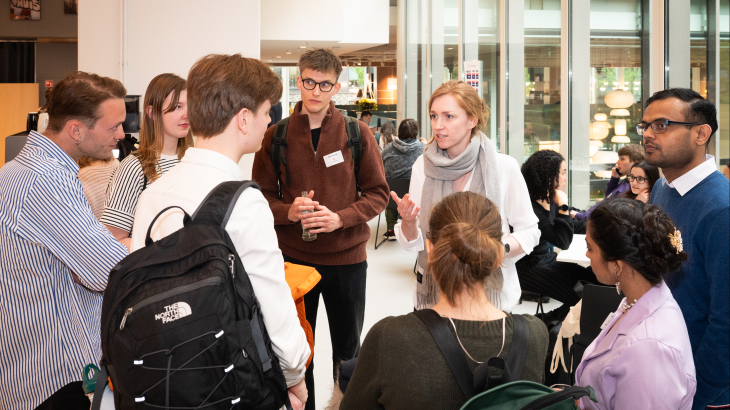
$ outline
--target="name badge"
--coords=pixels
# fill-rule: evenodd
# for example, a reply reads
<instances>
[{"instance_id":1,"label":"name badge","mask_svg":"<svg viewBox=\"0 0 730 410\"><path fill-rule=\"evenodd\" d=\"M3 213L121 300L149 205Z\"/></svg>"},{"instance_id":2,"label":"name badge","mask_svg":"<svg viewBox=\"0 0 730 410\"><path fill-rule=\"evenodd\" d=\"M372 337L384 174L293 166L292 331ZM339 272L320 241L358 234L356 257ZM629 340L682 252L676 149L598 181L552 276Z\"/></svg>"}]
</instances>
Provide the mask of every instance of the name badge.
<instances>
[{"instance_id":1,"label":"name badge","mask_svg":"<svg viewBox=\"0 0 730 410\"><path fill-rule=\"evenodd\" d=\"M600 328L602 330L606 328L613 318L615 314L615 312L610 312L607 317L604 321Z\"/></svg>"},{"instance_id":2,"label":"name badge","mask_svg":"<svg viewBox=\"0 0 730 410\"><path fill-rule=\"evenodd\" d=\"M334 165L344 162L344 159L342 154L341 151L336 151L323 157L325 163L328 168Z\"/></svg>"}]
</instances>

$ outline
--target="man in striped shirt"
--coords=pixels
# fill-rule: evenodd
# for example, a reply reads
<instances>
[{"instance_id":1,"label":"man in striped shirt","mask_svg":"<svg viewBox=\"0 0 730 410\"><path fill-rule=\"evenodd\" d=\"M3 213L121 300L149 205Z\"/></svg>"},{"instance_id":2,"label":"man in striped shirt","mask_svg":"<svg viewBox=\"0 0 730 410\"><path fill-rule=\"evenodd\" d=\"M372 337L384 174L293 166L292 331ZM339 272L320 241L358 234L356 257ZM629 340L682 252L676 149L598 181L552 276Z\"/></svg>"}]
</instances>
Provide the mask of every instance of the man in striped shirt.
<instances>
[{"instance_id":1,"label":"man in striped shirt","mask_svg":"<svg viewBox=\"0 0 730 410\"><path fill-rule=\"evenodd\" d=\"M76 161L82 157L107 158L118 140L124 137L121 125L126 116L124 101L126 90L120 81L76 71L68 75L53 88L48 104L49 124L43 135L32 131L26 145L17 157L0 169L0 408L6 410L88 408L89 402L83 393L80 381L83 367L100 359L100 317L103 293L106 287L110 269L128 253L126 247L116 240L95 218L77 176L79 169Z\"/></svg>"}]
</instances>

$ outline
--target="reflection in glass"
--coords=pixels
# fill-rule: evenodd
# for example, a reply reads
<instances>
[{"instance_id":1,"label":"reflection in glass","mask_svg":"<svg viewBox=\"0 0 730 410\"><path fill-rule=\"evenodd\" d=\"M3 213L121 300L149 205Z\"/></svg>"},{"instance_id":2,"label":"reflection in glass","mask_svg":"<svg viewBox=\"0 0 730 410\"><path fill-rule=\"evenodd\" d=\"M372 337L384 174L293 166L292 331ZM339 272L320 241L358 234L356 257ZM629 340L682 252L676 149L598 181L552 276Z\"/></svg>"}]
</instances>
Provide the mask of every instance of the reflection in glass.
<instances>
[{"instance_id":1,"label":"reflection in glass","mask_svg":"<svg viewBox=\"0 0 730 410\"><path fill-rule=\"evenodd\" d=\"M718 114L720 121L720 128L717 136L720 142L719 158L721 167L721 171L728 166L728 160L730 157L730 91L730 55L730 0L720 0L720 22L719 26L720 36L720 72L718 76L720 88Z\"/></svg>"},{"instance_id":2,"label":"reflection in glass","mask_svg":"<svg viewBox=\"0 0 730 410\"><path fill-rule=\"evenodd\" d=\"M427 53L428 27L427 14L428 0L405 0L406 7L405 16L406 22L405 33L405 68L404 72L405 100L405 118L412 118L416 119L421 130L420 136L426 138L431 134L427 111L429 73L427 71Z\"/></svg>"},{"instance_id":3,"label":"reflection in glass","mask_svg":"<svg viewBox=\"0 0 730 410\"><path fill-rule=\"evenodd\" d=\"M705 98L707 98L707 88L706 84L707 78L708 26L707 0L691 0L690 7L690 88L698 92Z\"/></svg>"},{"instance_id":4,"label":"reflection in glass","mask_svg":"<svg viewBox=\"0 0 730 410\"><path fill-rule=\"evenodd\" d=\"M591 0L590 16L591 38L591 69L590 102L591 129L589 154L591 154L590 201L604 198L607 180L611 175L610 171L615 165L615 159L619 148L627 144L641 144L641 138L636 131L636 125L642 117L642 94L641 4L641 0L629 0L618 2L610 0Z\"/></svg>"},{"instance_id":5,"label":"reflection in glass","mask_svg":"<svg viewBox=\"0 0 730 410\"><path fill-rule=\"evenodd\" d=\"M560 152L561 126L561 97L560 92L561 70L561 16L560 1L543 1L541 2L525 2L524 26L525 30L525 48L524 59L525 63L524 148L524 158L541 149L549 149Z\"/></svg>"},{"instance_id":6,"label":"reflection in glass","mask_svg":"<svg viewBox=\"0 0 730 410\"><path fill-rule=\"evenodd\" d=\"M495 0L463 0L462 6L463 36L463 54L466 79L462 77L461 79L476 85L476 89L490 109L490 114L486 129L486 133L500 150L500 139L498 122L499 118L499 87L500 83L499 70L499 2ZM478 70L468 70L469 65L475 66Z\"/></svg>"}]
</instances>

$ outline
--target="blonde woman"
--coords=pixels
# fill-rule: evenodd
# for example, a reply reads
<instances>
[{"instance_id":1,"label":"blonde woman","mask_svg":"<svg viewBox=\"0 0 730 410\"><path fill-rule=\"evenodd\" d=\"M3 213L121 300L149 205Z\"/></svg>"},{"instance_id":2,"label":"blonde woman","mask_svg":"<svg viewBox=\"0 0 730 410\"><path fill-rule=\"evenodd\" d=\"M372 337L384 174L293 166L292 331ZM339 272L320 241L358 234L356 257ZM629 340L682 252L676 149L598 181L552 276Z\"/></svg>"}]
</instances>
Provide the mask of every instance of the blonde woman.
<instances>
[{"instance_id":1,"label":"blonde woman","mask_svg":"<svg viewBox=\"0 0 730 410\"><path fill-rule=\"evenodd\" d=\"M442 199L454 192L469 191L488 197L497 207L501 218L505 256L501 268L488 278L489 300L507 313L517 304L521 294L515 263L522 255L529 254L539 241L538 219L531 208L529 194L517 161L511 157L498 153L493 143L481 130L485 128L489 113L489 109L473 88L464 82L453 80L442 84L432 95L428 104L433 135L426 147L422 156L417 159L412 169L409 193L401 199L392 191L391 195L397 203L402 220L395 228L396 236L403 249L418 253L417 281L414 302L415 309L430 308L440 301L438 288L427 268L427 257L424 240L431 234L428 223L432 207Z\"/></svg>"},{"instance_id":2,"label":"blonde woman","mask_svg":"<svg viewBox=\"0 0 730 410\"><path fill-rule=\"evenodd\" d=\"M102 215L100 220L118 240L130 237L138 200L143 190L171 168L178 164L187 149L193 145L192 135L187 118L187 101L186 80L174 74L167 73L156 76L150 83L145 94L144 105L144 113L140 135L139 149L123 160L113 175L109 185Z\"/></svg>"}]
</instances>

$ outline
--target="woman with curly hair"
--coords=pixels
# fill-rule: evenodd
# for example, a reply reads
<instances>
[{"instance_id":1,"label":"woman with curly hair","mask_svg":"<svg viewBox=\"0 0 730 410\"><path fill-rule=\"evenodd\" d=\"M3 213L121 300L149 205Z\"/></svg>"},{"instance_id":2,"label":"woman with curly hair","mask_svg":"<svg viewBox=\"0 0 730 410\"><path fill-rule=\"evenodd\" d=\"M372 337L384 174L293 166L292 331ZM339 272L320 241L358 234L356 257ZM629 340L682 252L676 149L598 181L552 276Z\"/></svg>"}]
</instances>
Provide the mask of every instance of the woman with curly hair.
<instances>
[{"instance_id":1,"label":"woman with curly hair","mask_svg":"<svg viewBox=\"0 0 730 410\"><path fill-rule=\"evenodd\" d=\"M613 285L626 296L615 313L610 316L607 325L587 349L576 371L576 385L594 387L598 401L581 400L581 409L691 409L696 388L696 378L691 345L683 314L663 278L665 274L678 270L688 255L683 251L681 235L669 217L656 206L633 200L618 198L598 205L589 217L587 235L587 256L596 275L602 284Z\"/></svg>"},{"instance_id":2,"label":"woman with curly hair","mask_svg":"<svg viewBox=\"0 0 730 410\"><path fill-rule=\"evenodd\" d=\"M567 196L563 190L567 182L567 165L561 154L550 150L541 150L532 155L523 165L521 170L530 196L532 208L539 221L538 226L541 234L539 243L532 252L516 263L517 271L522 290L528 291L551 297L563 303L564 305L547 314L544 319L546 323L555 320L561 320L567 315L569 308L579 301L580 297L573 289L578 280L597 281L590 268L584 268L574 263L558 262L556 253L550 250L550 244L566 250L572 242L574 230L567 203Z\"/></svg>"}]
</instances>

